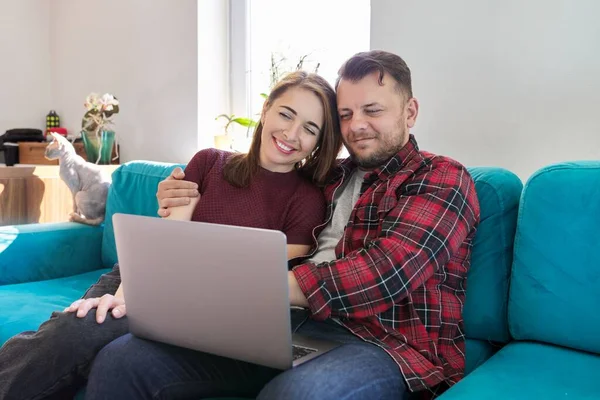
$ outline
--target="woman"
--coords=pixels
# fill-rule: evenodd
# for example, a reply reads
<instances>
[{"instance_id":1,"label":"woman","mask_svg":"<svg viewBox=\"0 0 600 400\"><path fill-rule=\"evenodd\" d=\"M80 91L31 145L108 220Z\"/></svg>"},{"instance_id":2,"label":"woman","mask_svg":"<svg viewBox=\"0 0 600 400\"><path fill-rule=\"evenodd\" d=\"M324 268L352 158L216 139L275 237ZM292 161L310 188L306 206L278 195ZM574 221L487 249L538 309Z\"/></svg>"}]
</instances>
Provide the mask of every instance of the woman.
<instances>
[{"instance_id":1,"label":"woman","mask_svg":"<svg viewBox=\"0 0 600 400\"><path fill-rule=\"evenodd\" d=\"M286 77L275 87L266 101L248 153L234 155L230 153L211 149L199 151L187 166L185 172L186 180L196 183L201 196L193 198L189 205L173 209L167 218L189 220L281 230L287 235L289 258L306 254L313 243L312 229L322 221L324 214L324 200L318 186L322 186L334 164L341 145L334 92L325 81L317 75L297 72Z\"/></svg>"},{"instance_id":2,"label":"woman","mask_svg":"<svg viewBox=\"0 0 600 400\"><path fill-rule=\"evenodd\" d=\"M324 218L324 200L318 186L323 185L342 146L334 91L324 79L317 75L298 71L287 76L276 85L265 102L249 152L245 154L237 154L211 149L199 151L187 165L185 172L186 179L197 184L199 194L188 205L170 209L169 218L282 230L288 238L288 258L306 255L313 244L312 231ZM44 398L52 395L67 396L61 390L72 388L77 382L85 379L95 355L106 344L128 332L125 306L121 289L118 266L112 272L103 276L88 292L84 298L75 302L62 313L56 313L35 332L27 332L10 339L0 350L0 399Z\"/></svg>"}]
</instances>

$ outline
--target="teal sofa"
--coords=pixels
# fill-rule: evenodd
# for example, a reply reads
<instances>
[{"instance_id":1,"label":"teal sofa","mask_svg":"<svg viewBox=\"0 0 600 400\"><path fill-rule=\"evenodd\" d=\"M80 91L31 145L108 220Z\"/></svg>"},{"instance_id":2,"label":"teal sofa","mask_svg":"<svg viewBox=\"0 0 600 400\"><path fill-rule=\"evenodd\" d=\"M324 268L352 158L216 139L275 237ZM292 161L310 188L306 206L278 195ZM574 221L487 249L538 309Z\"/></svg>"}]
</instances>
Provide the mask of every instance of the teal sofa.
<instances>
[{"instance_id":1,"label":"teal sofa","mask_svg":"<svg viewBox=\"0 0 600 400\"><path fill-rule=\"evenodd\" d=\"M177 165L143 161L135 161L123 165L114 172L107 204L107 218L103 227L90 227L72 223L9 226L0 228L0 345L13 335L26 330L35 330L55 310L61 310L83 294L86 288L117 261L111 216L117 212L156 216L157 206L155 195L158 183ZM481 208L481 221L473 249L472 262L468 277L467 298L464 310L466 345L467 374L474 374L487 367L490 357L497 360L497 352L512 340L508 314L509 285L513 258L513 246L519 206L523 185L516 175L504 169L478 167L469 169L474 179ZM528 337L534 333L522 327L519 332Z\"/></svg>"},{"instance_id":2,"label":"teal sofa","mask_svg":"<svg viewBox=\"0 0 600 400\"><path fill-rule=\"evenodd\" d=\"M441 396L441 400L475 399L479 400L530 399L600 399L600 162L578 162L552 165L538 171L529 179L524 188L520 205L515 241L508 302L508 325L511 341L486 362Z\"/></svg>"}]
</instances>

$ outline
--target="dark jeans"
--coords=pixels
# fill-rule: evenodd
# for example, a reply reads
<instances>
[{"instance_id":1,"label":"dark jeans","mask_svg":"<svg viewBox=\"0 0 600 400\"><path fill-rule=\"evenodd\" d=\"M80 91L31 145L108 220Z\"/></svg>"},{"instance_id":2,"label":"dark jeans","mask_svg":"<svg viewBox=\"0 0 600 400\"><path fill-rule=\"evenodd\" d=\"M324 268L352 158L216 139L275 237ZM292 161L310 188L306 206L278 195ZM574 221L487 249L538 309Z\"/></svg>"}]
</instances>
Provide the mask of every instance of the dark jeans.
<instances>
[{"instance_id":1,"label":"dark jeans","mask_svg":"<svg viewBox=\"0 0 600 400\"><path fill-rule=\"evenodd\" d=\"M363 342L332 321L320 322L309 320L298 329L299 333L325 339L336 340L345 344L336 349L288 371L283 372L269 368L138 338L130 334L118 338L104 348L95 359L89 378L86 399L131 399L198 399L202 398L236 396L263 399L323 399L391 399L400 400L409 398L405 382L396 364L387 353L375 345Z\"/></svg>"},{"instance_id":2,"label":"dark jeans","mask_svg":"<svg viewBox=\"0 0 600 400\"><path fill-rule=\"evenodd\" d=\"M109 315L101 325L95 321L95 308L84 318L77 318L74 313L53 312L50 319L42 324L37 331L24 332L8 340L0 349L0 400L17 400L58 398L66 399L76 392L77 387L85 383L92 362L97 354L105 345L128 332L127 317L118 320ZM91 286L85 294L84 298L100 297L105 294L114 294L120 283L120 275L117 265L112 271L101 276L97 283Z\"/></svg>"}]
</instances>

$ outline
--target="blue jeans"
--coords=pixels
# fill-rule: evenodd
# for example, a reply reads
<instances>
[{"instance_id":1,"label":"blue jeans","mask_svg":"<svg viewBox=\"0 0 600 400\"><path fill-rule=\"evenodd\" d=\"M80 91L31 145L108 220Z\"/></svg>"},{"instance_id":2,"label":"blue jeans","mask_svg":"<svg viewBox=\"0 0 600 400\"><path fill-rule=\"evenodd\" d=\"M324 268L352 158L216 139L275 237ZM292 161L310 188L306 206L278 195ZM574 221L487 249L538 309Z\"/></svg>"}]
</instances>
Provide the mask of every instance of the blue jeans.
<instances>
[{"instance_id":1,"label":"blue jeans","mask_svg":"<svg viewBox=\"0 0 600 400\"><path fill-rule=\"evenodd\" d=\"M319 338L340 341L343 345L319 357L284 372L265 367L141 339L129 334L115 340L104 348L95 359L89 377L86 399L198 399L202 398L236 396L263 399L323 399L393 399L397 400L408 399L409 393L402 375L397 365L387 353L375 345L364 342L333 321L319 322L309 320L298 329L299 333Z\"/></svg>"}]
</instances>

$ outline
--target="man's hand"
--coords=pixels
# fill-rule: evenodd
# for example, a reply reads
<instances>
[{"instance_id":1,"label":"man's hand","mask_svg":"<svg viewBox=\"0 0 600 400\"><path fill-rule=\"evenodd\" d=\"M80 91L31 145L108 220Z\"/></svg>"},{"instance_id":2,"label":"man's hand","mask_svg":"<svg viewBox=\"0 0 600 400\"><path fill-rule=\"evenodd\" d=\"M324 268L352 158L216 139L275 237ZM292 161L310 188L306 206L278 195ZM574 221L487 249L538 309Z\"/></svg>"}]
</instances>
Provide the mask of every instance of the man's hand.
<instances>
[{"instance_id":1,"label":"man's hand","mask_svg":"<svg viewBox=\"0 0 600 400\"><path fill-rule=\"evenodd\" d=\"M112 314L114 318L118 319L126 315L126 306L123 298L108 294L106 294L99 298L81 299L76 301L64 310L64 312L77 312L77 318L84 318L92 308L97 308L96 313L96 320L99 324L103 323L106 317L108 310L112 309Z\"/></svg>"},{"instance_id":2,"label":"man's hand","mask_svg":"<svg viewBox=\"0 0 600 400\"><path fill-rule=\"evenodd\" d=\"M182 169L178 167L171 172L169 177L159 183L158 190L156 195L158 200L159 206L158 215L164 218L170 215L169 207L175 207L188 205L191 200L190 198L199 196L198 187L196 183L182 180L185 175Z\"/></svg>"},{"instance_id":3,"label":"man's hand","mask_svg":"<svg viewBox=\"0 0 600 400\"><path fill-rule=\"evenodd\" d=\"M290 301L290 305L299 307L308 308L309 306L308 302L298 283L296 278L293 272L289 270L288 275L288 281Z\"/></svg>"}]
</instances>

